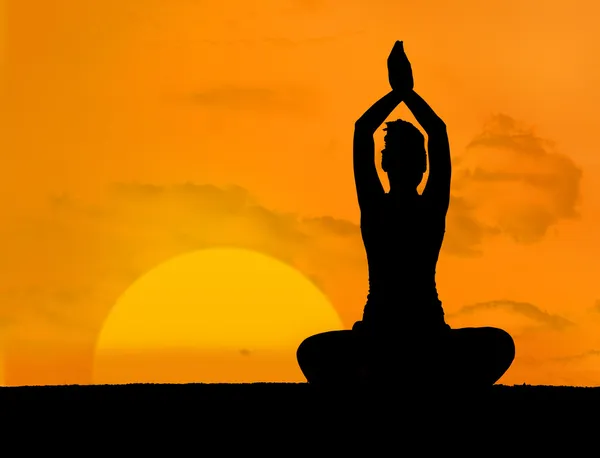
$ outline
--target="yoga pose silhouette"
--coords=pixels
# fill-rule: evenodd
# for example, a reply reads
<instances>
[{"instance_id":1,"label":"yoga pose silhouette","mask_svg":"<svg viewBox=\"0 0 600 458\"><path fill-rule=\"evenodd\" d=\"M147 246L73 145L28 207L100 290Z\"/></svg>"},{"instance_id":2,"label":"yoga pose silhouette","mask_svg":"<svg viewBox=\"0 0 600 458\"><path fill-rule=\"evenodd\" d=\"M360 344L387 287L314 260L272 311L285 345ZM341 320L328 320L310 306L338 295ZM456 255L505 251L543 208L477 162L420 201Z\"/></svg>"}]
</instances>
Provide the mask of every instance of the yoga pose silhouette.
<instances>
[{"instance_id":1,"label":"yoga pose silhouette","mask_svg":"<svg viewBox=\"0 0 600 458\"><path fill-rule=\"evenodd\" d=\"M355 182L361 217L361 231L368 261L369 289L362 319L349 330L332 331L310 336L302 342L297 351L298 363L309 383L321 385L341 385L376 382L405 383L417 386L479 388L493 385L509 368L516 354L512 337L502 329L490 327L452 329L445 322L442 304L438 297L435 278L437 261L445 233L445 221L450 199L451 167L450 150L445 123L414 90L412 68L401 42L397 40L388 58L388 71L391 90L364 113L355 124L353 149ZM378 176L374 158L374 133L401 102L405 103L428 136L426 152L424 136L415 126L403 119L387 123L381 166L388 176L390 188L386 194ZM429 174L424 191L420 195L417 189L427 169L427 154L429 158Z\"/></svg>"}]
</instances>

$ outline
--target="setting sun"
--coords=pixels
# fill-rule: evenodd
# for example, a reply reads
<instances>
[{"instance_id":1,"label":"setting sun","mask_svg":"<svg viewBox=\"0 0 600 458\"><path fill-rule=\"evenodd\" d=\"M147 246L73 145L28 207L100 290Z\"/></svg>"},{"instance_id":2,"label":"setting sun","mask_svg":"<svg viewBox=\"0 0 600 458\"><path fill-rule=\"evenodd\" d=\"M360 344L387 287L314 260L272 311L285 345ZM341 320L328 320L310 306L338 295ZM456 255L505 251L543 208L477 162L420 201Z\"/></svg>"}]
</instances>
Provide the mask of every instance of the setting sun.
<instances>
[{"instance_id":1,"label":"setting sun","mask_svg":"<svg viewBox=\"0 0 600 458\"><path fill-rule=\"evenodd\" d=\"M247 250L235 249L208 249L177 257L151 271L136 282L122 295L107 318L97 343L94 383L175 382L203 382L304 381L295 359L296 348L303 339L314 333L343 328L342 323L327 298L305 277L293 268L271 257Z\"/></svg>"}]
</instances>

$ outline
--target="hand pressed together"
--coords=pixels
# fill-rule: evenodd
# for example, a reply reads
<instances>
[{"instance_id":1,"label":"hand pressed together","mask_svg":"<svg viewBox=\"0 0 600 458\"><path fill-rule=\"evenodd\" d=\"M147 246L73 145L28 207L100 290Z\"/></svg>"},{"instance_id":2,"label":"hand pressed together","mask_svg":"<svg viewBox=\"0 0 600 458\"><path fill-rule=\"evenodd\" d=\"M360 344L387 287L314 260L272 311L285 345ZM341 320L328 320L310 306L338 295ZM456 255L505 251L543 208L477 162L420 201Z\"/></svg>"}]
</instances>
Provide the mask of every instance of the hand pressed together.
<instances>
[{"instance_id":1,"label":"hand pressed together","mask_svg":"<svg viewBox=\"0 0 600 458\"><path fill-rule=\"evenodd\" d=\"M402 92L411 91L414 87L414 82L412 68L404 49L402 41L396 41L390 54L387 61L389 80L392 90Z\"/></svg>"}]
</instances>

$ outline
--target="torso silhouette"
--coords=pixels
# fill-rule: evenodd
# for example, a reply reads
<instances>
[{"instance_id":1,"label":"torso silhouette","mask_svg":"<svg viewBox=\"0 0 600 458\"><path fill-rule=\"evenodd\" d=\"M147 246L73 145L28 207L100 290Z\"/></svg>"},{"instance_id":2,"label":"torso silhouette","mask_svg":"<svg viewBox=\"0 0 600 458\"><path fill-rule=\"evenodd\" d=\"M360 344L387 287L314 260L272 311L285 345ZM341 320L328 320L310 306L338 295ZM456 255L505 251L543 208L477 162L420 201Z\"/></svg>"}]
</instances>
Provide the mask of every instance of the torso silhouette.
<instances>
[{"instance_id":1,"label":"torso silhouette","mask_svg":"<svg viewBox=\"0 0 600 458\"><path fill-rule=\"evenodd\" d=\"M413 196L397 198L387 192L378 202L374 202L369 206L369 210L361 213L361 231L366 252L369 272L369 290L363 316L363 324L375 327L405 327L415 330L447 328L441 303L438 297L435 278L438 258L445 232L445 216L435 211L431 201L418 194Z\"/></svg>"}]
</instances>

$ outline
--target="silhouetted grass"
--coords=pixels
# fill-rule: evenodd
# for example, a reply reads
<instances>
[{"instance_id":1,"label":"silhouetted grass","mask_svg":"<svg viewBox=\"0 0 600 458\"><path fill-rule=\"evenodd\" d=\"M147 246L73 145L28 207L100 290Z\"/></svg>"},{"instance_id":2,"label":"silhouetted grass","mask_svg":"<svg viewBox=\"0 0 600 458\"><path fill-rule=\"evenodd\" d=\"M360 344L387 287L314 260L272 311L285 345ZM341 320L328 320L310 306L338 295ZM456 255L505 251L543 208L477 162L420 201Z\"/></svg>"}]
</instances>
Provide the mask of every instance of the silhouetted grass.
<instances>
[{"instance_id":1,"label":"silhouetted grass","mask_svg":"<svg viewBox=\"0 0 600 458\"><path fill-rule=\"evenodd\" d=\"M430 398L436 402L443 400L451 401L475 399L479 402L505 402L509 403L537 401L558 402L600 401L600 387L539 386L525 385L506 386L497 384L484 393L472 393L466 392L437 394L432 392L414 391L406 393L392 393L379 388L369 391L356 389L322 390L303 383L199 384L138 384L116 385L81 385L4 387L0 387L0 401L4 406L33 404L38 406L58 403L65 409L77 409L85 407L99 407L115 404L123 406L144 403L167 403L171 406L183 406L200 403L207 409L214 408L233 408L238 409L259 405L264 409L277 409L292 407L302 410L317 408L324 403L348 402L363 399L367 405L371 396L379 396L379 400L395 396L398 401L403 403L418 399L424 404Z\"/></svg>"}]
</instances>

